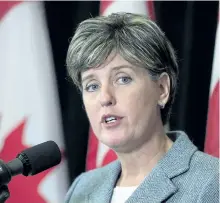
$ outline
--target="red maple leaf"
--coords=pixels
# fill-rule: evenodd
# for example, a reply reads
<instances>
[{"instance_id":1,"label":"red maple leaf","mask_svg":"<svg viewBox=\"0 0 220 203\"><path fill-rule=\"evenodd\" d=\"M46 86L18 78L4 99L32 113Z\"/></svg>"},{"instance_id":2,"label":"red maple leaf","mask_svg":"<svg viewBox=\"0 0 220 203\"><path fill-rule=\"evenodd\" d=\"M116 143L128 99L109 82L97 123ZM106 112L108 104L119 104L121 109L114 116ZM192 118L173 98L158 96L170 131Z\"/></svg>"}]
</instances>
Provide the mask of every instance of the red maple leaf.
<instances>
[{"instance_id":1,"label":"red maple leaf","mask_svg":"<svg viewBox=\"0 0 220 203\"><path fill-rule=\"evenodd\" d=\"M46 201L38 192L39 183L44 179L46 175L52 171L55 167L53 167L38 174L33 176L30 176L26 177L22 175L20 175L13 177L11 181L8 185L8 186L10 193L10 197L7 201L7 203L46 203ZM10 132L5 141L4 146L0 153L0 159L4 160L6 162L15 159L15 158L17 154L25 149L29 148L31 146L26 146L22 144L22 138L24 130L26 124L26 120L23 120L18 126L14 128L14 130Z\"/></svg>"}]
</instances>

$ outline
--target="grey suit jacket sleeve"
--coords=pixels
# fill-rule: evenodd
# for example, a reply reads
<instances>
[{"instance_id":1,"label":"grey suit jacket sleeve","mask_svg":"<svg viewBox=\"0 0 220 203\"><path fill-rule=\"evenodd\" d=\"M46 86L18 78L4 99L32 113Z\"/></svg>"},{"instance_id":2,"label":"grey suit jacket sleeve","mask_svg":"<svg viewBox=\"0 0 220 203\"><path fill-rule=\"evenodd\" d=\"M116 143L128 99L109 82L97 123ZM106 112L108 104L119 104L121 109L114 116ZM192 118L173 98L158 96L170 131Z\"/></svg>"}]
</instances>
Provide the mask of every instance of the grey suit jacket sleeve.
<instances>
[{"instance_id":1,"label":"grey suit jacket sleeve","mask_svg":"<svg viewBox=\"0 0 220 203\"><path fill-rule=\"evenodd\" d=\"M70 199L73 193L76 186L80 180L83 175L83 173L79 175L74 181L70 187L66 195L65 199L65 203L69 203L70 201Z\"/></svg>"},{"instance_id":2,"label":"grey suit jacket sleeve","mask_svg":"<svg viewBox=\"0 0 220 203\"><path fill-rule=\"evenodd\" d=\"M203 188L202 192L200 194L198 199L198 203L211 203L209 202L215 203L219 203L219 173L216 173L215 175L211 177L209 181L206 182L208 183L204 185Z\"/></svg>"}]
</instances>

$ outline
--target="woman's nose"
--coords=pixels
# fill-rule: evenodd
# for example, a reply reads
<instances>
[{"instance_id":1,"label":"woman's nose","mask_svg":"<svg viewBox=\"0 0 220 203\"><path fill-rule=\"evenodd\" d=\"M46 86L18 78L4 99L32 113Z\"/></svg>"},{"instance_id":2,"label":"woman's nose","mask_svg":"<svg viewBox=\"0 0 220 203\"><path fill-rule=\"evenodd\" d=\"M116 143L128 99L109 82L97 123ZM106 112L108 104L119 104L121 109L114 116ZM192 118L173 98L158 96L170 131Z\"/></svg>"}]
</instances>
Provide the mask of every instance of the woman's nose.
<instances>
[{"instance_id":1,"label":"woman's nose","mask_svg":"<svg viewBox=\"0 0 220 203\"><path fill-rule=\"evenodd\" d=\"M101 89L100 98L100 103L102 107L112 106L116 104L116 100L114 96L113 91L109 88L103 88Z\"/></svg>"}]
</instances>

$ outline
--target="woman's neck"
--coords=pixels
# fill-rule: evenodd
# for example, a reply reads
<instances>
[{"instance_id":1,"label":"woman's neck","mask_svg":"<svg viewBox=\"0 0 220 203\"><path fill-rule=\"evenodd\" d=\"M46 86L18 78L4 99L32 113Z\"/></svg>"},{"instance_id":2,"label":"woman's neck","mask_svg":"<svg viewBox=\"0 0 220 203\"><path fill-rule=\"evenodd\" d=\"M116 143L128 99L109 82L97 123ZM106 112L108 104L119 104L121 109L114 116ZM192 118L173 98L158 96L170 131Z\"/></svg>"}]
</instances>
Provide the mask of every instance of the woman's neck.
<instances>
[{"instance_id":1,"label":"woman's neck","mask_svg":"<svg viewBox=\"0 0 220 203\"><path fill-rule=\"evenodd\" d=\"M150 140L142 145L138 150L133 151L130 153L117 153L118 157L121 162L121 164L122 170L121 175L117 183L117 186L125 186L123 187L139 185L143 180L151 171L156 165L160 159L164 156L171 147L173 142L167 137L165 133L154 133L156 134L152 135Z\"/></svg>"}]
</instances>

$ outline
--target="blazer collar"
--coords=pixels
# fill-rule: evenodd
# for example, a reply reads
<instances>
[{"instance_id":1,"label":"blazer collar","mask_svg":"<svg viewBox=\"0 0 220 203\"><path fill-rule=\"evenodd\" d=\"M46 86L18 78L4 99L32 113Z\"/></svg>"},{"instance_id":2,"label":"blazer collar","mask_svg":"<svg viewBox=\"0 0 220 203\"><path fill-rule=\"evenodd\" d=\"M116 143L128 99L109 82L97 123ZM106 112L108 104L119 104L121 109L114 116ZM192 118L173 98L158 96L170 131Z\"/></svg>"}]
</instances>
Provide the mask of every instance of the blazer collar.
<instances>
[{"instance_id":1,"label":"blazer collar","mask_svg":"<svg viewBox=\"0 0 220 203\"><path fill-rule=\"evenodd\" d=\"M92 192L89 195L89 203L109 203L111 200L112 194L116 183L118 178L121 171L121 165L119 161L117 160L110 164L109 165L109 166L103 175L102 183L98 182L96 186L98 187L94 187Z\"/></svg>"},{"instance_id":2,"label":"blazer collar","mask_svg":"<svg viewBox=\"0 0 220 203\"><path fill-rule=\"evenodd\" d=\"M135 202L144 203L151 202L151 203L163 201L179 190L172 182L172 178L177 176L185 172L189 169L190 160L192 156L197 149L195 145L191 142L186 134L181 131L175 131L167 133L167 134L172 140L175 136L175 140L176 139L172 147L158 163L147 177L143 181L126 202L127 203L137 203ZM109 165L108 169L103 176L103 180L101 184L97 182L97 187L94 187L93 191L89 194L89 203L109 203L111 199L112 194L119 175L121 171L121 166L118 160ZM98 201L96 200L98 196Z\"/></svg>"}]
</instances>

